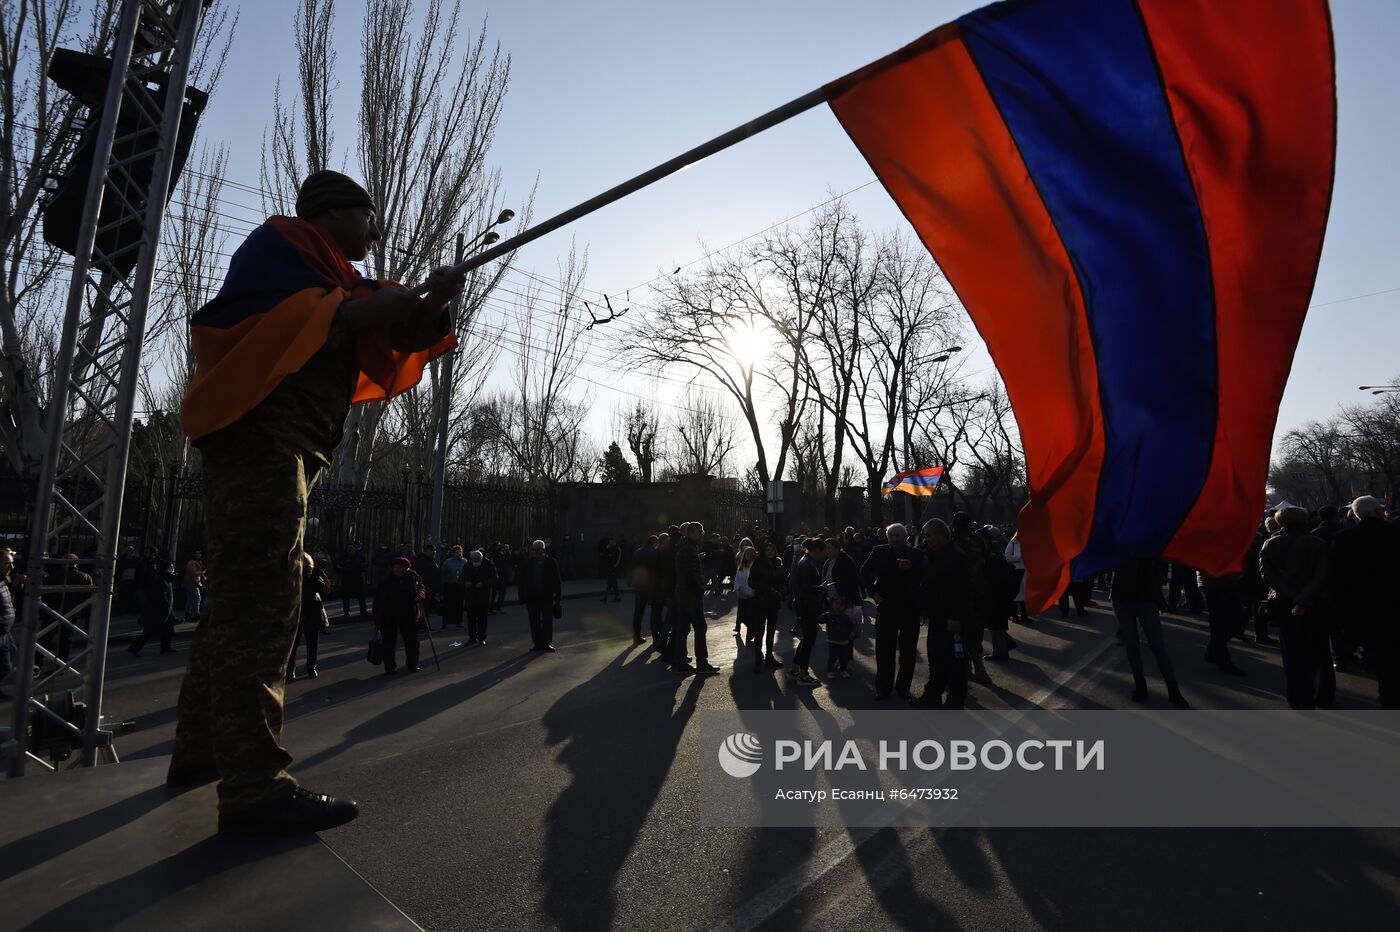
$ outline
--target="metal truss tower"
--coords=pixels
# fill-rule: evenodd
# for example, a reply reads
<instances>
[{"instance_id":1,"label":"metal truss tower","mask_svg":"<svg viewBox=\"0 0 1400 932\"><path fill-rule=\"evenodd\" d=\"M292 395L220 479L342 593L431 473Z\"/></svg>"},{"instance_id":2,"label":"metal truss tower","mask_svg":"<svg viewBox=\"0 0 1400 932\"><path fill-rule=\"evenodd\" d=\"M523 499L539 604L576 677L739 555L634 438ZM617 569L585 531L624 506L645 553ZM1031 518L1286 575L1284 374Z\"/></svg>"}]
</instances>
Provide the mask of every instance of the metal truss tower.
<instances>
[{"instance_id":1,"label":"metal truss tower","mask_svg":"<svg viewBox=\"0 0 1400 932\"><path fill-rule=\"evenodd\" d=\"M52 769L74 749L82 766L117 760L110 731L103 729L102 699L119 532L142 344L182 111L205 0L123 0L112 57L112 70L95 138L62 333L46 417L46 445L34 503L18 659L20 679L9 733L0 735L0 750L11 776L20 776L31 761ZM64 551L76 539L91 555L66 560ZM92 584L81 584L73 567L89 574Z\"/></svg>"}]
</instances>

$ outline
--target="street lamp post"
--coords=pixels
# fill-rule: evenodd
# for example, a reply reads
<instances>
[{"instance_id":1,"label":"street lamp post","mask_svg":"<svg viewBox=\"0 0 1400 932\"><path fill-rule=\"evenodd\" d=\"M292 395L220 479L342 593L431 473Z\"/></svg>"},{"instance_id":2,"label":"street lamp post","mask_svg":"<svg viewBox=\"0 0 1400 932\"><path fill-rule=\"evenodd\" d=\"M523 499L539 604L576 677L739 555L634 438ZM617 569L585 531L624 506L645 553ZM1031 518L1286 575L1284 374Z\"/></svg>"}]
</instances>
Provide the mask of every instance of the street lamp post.
<instances>
[{"instance_id":1,"label":"street lamp post","mask_svg":"<svg viewBox=\"0 0 1400 932\"><path fill-rule=\"evenodd\" d=\"M1369 391L1374 395L1380 395L1390 393L1400 393L1400 382L1377 386L1367 385L1360 386L1358 390Z\"/></svg>"},{"instance_id":2,"label":"street lamp post","mask_svg":"<svg viewBox=\"0 0 1400 932\"><path fill-rule=\"evenodd\" d=\"M911 468L908 461L912 444L912 433L909 403L908 377L910 368L915 365L934 364L948 361L952 355L962 351L962 346L954 345L930 353L905 363L901 375L901 395L903 448L906 468ZM913 506L912 497L906 496L906 524L913 524Z\"/></svg>"}]
</instances>

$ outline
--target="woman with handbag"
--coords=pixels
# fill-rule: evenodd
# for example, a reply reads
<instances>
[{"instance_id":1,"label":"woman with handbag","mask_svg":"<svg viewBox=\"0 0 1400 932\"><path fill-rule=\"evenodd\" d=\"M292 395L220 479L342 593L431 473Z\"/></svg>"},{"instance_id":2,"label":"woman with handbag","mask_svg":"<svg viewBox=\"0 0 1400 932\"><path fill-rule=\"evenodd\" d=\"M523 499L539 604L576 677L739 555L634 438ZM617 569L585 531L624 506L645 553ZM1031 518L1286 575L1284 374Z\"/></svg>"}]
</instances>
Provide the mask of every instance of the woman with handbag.
<instances>
[{"instance_id":1,"label":"woman with handbag","mask_svg":"<svg viewBox=\"0 0 1400 932\"><path fill-rule=\"evenodd\" d=\"M757 594L750 583L752 569L757 560L756 550L750 546L744 548L739 558L739 562L733 578L732 589L737 601L736 612L736 633L743 626L746 647L762 637L762 611L756 600ZM761 673L763 669L761 655L755 655L754 673Z\"/></svg>"},{"instance_id":2,"label":"woman with handbag","mask_svg":"<svg viewBox=\"0 0 1400 932\"><path fill-rule=\"evenodd\" d=\"M317 668L319 637L327 623L324 607L324 596L330 587L324 570L317 566L311 554L303 551L303 566L302 597L299 623L287 669L287 680L296 680L296 657L300 645L304 638L306 645L306 677L315 679L319 676Z\"/></svg>"}]
</instances>

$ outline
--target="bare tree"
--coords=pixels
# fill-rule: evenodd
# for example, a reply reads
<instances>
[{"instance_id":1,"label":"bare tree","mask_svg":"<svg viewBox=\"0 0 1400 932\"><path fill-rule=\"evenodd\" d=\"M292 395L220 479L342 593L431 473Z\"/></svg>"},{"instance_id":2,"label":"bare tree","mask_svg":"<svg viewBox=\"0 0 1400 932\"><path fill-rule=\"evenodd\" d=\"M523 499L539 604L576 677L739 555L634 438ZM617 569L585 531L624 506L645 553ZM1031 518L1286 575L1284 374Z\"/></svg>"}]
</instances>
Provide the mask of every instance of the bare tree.
<instances>
[{"instance_id":1,"label":"bare tree","mask_svg":"<svg viewBox=\"0 0 1400 932\"><path fill-rule=\"evenodd\" d=\"M1333 421L1322 422L1312 421L1285 433L1282 439L1281 448L1284 456L1295 461L1309 464L1325 482L1328 494L1333 501L1345 498L1344 474L1350 464L1347 447L1347 441L1341 426Z\"/></svg>"},{"instance_id":2,"label":"bare tree","mask_svg":"<svg viewBox=\"0 0 1400 932\"><path fill-rule=\"evenodd\" d=\"M940 270L933 263L926 250L900 233L881 242L881 286L863 311L866 340L864 350L853 372L853 413L845 428L854 453L865 467L871 522L878 525L883 521L880 486L890 471L898 446L912 369L920 365L956 335L957 325Z\"/></svg>"},{"instance_id":3,"label":"bare tree","mask_svg":"<svg viewBox=\"0 0 1400 932\"><path fill-rule=\"evenodd\" d=\"M965 447L968 462L963 492L970 493L968 503L972 514L986 514L988 503L998 503L1008 517L1023 500L1026 483L1024 455L1020 445L1009 400L1000 382L995 378L968 408Z\"/></svg>"},{"instance_id":4,"label":"bare tree","mask_svg":"<svg viewBox=\"0 0 1400 932\"><path fill-rule=\"evenodd\" d=\"M782 476L797 428L805 412L809 389L796 350L815 317L816 298L805 291L808 283L801 270L789 265L800 260L800 253L777 241L768 246L714 256L696 273L671 275L655 288L655 299L638 313L631 326L615 335L613 347L620 365L650 371L658 375L698 373L733 399L746 423L755 449L757 474L762 484ZM776 457L770 462L763 429L770 421L779 429ZM770 395L777 395L776 417L770 417L765 402ZM781 327L781 337L768 345L776 329Z\"/></svg>"},{"instance_id":5,"label":"bare tree","mask_svg":"<svg viewBox=\"0 0 1400 932\"><path fill-rule=\"evenodd\" d=\"M819 427L811 436L815 443L814 454L822 472L826 522L833 526L837 519L837 494L846 465L847 426L855 372L865 348L862 327L880 285L882 259L843 200L835 200L817 214L801 238L769 253L791 257L777 266L790 292L800 292L812 307L812 318L804 328L780 322L775 329L795 352L805 386L818 407Z\"/></svg>"},{"instance_id":6,"label":"bare tree","mask_svg":"<svg viewBox=\"0 0 1400 932\"><path fill-rule=\"evenodd\" d=\"M735 427L733 418L720 401L712 395L691 391L685 397L674 415L668 419L668 458L674 473L719 476L724 474L735 445Z\"/></svg>"},{"instance_id":7,"label":"bare tree","mask_svg":"<svg viewBox=\"0 0 1400 932\"><path fill-rule=\"evenodd\" d=\"M71 44L97 55L109 47L116 21L116 0L100 0L88 7L83 23L72 0L6 0L0 6L0 186L0 356L0 440L12 467L24 471L36 467L44 447L43 411L48 397L49 368L61 326L63 278L70 265L60 252L43 242L41 209L48 180L62 176L90 116L76 99L50 86L47 73L56 49ZM191 67L191 82L212 92L217 86L238 19L220 4L204 12L203 38ZM82 325L89 338L100 341L109 308L99 301L90 307Z\"/></svg>"},{"instance_id":8,"label":"bare tree","mask_svg":"<svg viewBox=\"0 0 1400 932\"><path fill-rule=\"evenodd\" d=\"M586 258L572 251L558 274L562 284L559 305L546 313L538 287L531 287L523 296L516 337L520 346L512 389L492 395L489 408L493 421L493 438L507 454L514 467L530 481L552 486L591 471L601 454L583 435L582 427L590 406L570 397L579 366L587 355L589 339L580 321L580 292L586 271Z\"/></svg>"},{"instance_id":9,"label":"bare tree","mask_svg":"<svg viewBox=\"0 0 1400 932\"><path fill-rule=\"evenodd\" d=\"M473 39L461 43L461 2L416 4L387 0L368 0L363 21L356 155L362 180L379 206L384 235L368 261L373 277L414 284L433 267L450 260L454 234L484 229L501 209L501 176L487 162L509 83L511 58L489 41L484 23ZM294 102L275 101L274 119L264 139L263 179L272 192L265 207L288 213L294 190L306 172L334 166L335 56L330 29L336 0L302 0L294 20L298 58L298 84ZM350 414L334 472L342 482L366 482L376 455L384 405L357 405ZM468 326L514 260L506 258L481 271L470 283L459 322L459 334L471 334ZM420 448L430 447L433 418L407 411L396 417L397 430L429 431L414 440ZM426 413L444 388L435 362L418 403ZM529 222L529 202L519 208L519 223Z\"/></svg>"},{"instance_id":10,"label":"bare tree","mask_svg":"<svg viewBox=\"0 0 1400 932\"><path fill-rule=\"evenodd\" d=\"M651 483L653 479L653 468L658 458L657 440L660 432L660 419L656 409L645 401L638 400L634 406L614 416L616 430L625 437L629 451L636 463L639 480L643 483Z\"/></svg>"},{"instance_id":11,"label":"bare tree","mask_svg":"<svg viewBox=\"0 0 1400 932\"><path fill-rule=\"evenodd\" d=\"M1353 481L1353 493L1362 485L1356 480L1364 478L1365 491L1377 490L1392 493L1400 489L1400 395L1390 393L1382 396L1371 404L1344 407L1339 419L1347 430L1348 450L1352 461Z\"/></svg>"}]
</instances>

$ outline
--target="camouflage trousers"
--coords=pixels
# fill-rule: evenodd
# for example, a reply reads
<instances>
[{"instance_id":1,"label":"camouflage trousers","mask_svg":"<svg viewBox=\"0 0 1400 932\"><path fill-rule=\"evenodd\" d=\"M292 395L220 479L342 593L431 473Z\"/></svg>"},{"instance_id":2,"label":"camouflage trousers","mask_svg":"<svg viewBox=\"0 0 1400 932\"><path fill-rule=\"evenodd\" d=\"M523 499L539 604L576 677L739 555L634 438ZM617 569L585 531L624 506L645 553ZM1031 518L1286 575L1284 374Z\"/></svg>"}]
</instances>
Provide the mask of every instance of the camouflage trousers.
<instances>
[{"instance_id":1,"label":"camouflage trousers","mask_svg":"<svg viewBox=\"0 0 1400 932\"><path fill-rule=\"evenodd\" d=\"M216 437L203 446L210 611L200 620L191 645L187 671L180 692L172 768L218 767L220 810L242 811L289 792L297 783L286 770L293 757L281 746L285 676L300 616L303 541L309 490L318 465L306 455L277 444L238 442Z\"/></svg>"}]
</instances>

